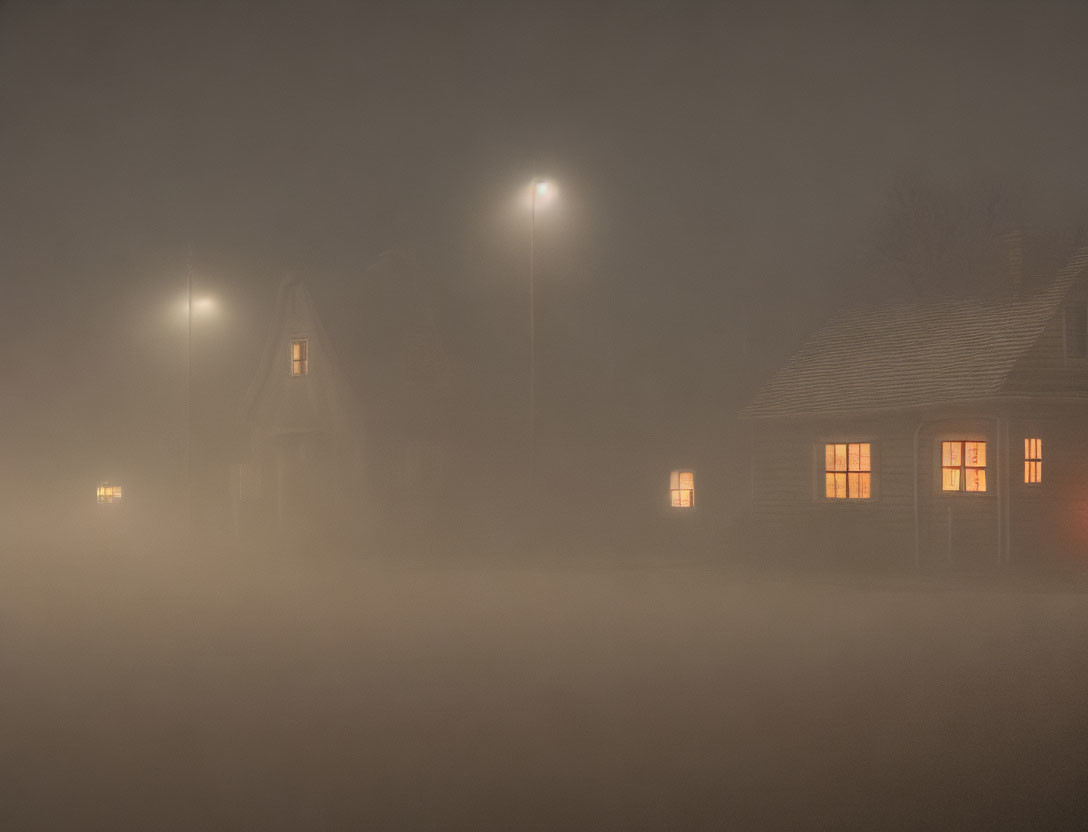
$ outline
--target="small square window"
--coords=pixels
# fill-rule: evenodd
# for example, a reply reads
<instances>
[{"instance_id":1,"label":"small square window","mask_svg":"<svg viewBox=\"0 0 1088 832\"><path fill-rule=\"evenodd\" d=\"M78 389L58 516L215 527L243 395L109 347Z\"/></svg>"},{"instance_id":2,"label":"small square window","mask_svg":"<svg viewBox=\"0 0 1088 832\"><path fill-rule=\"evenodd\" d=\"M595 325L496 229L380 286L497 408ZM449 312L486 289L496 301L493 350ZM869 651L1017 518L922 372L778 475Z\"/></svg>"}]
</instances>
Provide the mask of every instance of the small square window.
<instances>
[{"instance_id":1,"label":"small square window","mask_svg":"<svg viewBox=\"0 0 1088 832\"><path fill-rule=\"evenodd\" d=\"M308 374L309 365L308 358L308 339L294 339L290 341L290 374L293 376L300 376Z\"/></svg>"},{"instance_id":2,"label":"small square window","mask_svg":"<svg viewBox=\"0 0 1088 832\"><path fill-rule=\"evenodd\" d=\"M825 447L825 498L830 499L871 499L871 443L827 443Z\"/></svg>"},{"instance_id":3,"label":"small square window","mask_svg":"<svg viewBox=\"0 0 1088 832\"><path fill-rule=\"evenodd\" d=\"M694 508L694 476L692 471L672 471L670 475L670 506L676 508Z\"/></svg>"},{"instance_id":4,"label":"small square window","mask_svg":"<svg viewBox=\"0 0 1088 832\"><path fill-rule=\"evenodd\" d=\"M986 441L946 441L941 443L942 491L950 491L987 492L986 467Z\"/></svg>"},{"instance_id":5,"label":"small square window","mask_svg":"<svg viewBox=\"0 0 1088 832\"><path fill-rule=\"evenodd\" d=\"M1024 438L1024 483L1029 484L1040 484L1042 480L1042 462L1041 439L1037 438Z\"/></svg>"}]
</instances>

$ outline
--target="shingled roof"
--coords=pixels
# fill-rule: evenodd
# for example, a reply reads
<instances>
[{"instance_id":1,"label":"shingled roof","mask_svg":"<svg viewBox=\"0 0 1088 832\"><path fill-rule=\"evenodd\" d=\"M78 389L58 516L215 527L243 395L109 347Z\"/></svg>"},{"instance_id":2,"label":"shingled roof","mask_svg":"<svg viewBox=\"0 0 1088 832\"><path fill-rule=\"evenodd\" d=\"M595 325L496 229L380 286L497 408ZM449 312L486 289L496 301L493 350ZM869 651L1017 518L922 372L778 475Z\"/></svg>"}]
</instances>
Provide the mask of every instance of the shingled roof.
<instances>
[{"instance_id":1,"label":"shingled roof","mask_svg":"<svg viewBox=\"0 0 1088 832\"><path fill-rule=\"evenodd\" d=\"M996 300L953 300L849 309L833 317L762 388L741 413L741 418L820 416L914 408L982 399L999 394L1017 359L1035 344L1047 322L1057 313L1069 289L1088 265L1088 247L1079 248L1046 289L1024 298L1012 297Z\"/></svg>"}]
</instances>

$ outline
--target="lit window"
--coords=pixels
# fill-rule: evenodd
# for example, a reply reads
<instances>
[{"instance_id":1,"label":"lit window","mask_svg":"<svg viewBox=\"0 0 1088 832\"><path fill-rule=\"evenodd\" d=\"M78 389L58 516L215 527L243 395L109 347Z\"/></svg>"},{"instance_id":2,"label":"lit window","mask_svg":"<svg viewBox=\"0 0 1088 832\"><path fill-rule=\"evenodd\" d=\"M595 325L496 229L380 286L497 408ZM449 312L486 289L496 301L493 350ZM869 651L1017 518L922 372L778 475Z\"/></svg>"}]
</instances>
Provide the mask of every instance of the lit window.
<instances>
[{"instance_id":1,"label":"lit window","mask_svg":"<svg viewBox=\"0 0 1088 832\"><path fill-rule=\"evenodd\" d=\"M1025 450L1024 475L1024 482L1030 484L1037 484L1042 482L1042 464L1041 439L1037 438L1025 438L1024 442Z\"/></svg>"},{"instance_id":2,"label":"lit window","mask_svg":"<svg viewBox=\"0 0 1088 832\"><path fill-rule=\"evenodd\" d=\"M291 376L299 376L308 374L308 339L295 339L290 341L291 369Z\"/></svg>"},{"instance_id":3,"label":"lit window","mask_svg":"<svg viewBox=\"0 0 1088 832\"><path fill-rule=\"evenodd\" d=\"M120 502L122 501L122 486L104 483L98 485L96 490L97 502L106 504Z\"/></svg>"},{"instance_id":4,"label":"lit window","mask_svg":"<svg viewBox=\"0 0 1088 832\"><path fill-rule=\"evenodd\" d=\"M827 443L825 447L825 495L827 499L871 499L871 443Z\"/></svg>"},{"instance_id":5,"label":"lit window","mask_svg":"<svg viewBox=\"0 0 1088 832\"><path fill-rule=\"evenodd\" d=\"M672 471L670 475L670 503L673 508L694 508L694 476L692 471Z\"/></svg>"},{"instance_id":6,"label":"lit window","mask_svg":"<svg viewBox=\"0 0 1088 832\"><path fill-rule=\"evenodd\" d=\"M987 491L986 482L986 443L982 441L942 441L942 490L949 491L983 492Z\"/></svg>"}]
</instances>

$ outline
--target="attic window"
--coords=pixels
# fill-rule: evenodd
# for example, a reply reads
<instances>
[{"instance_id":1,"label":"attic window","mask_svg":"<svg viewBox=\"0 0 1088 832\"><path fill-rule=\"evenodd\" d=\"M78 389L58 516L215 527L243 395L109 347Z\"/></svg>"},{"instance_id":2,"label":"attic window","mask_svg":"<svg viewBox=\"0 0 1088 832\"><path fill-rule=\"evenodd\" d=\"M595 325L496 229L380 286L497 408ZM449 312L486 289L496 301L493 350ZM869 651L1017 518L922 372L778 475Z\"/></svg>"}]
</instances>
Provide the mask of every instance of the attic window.
<instances>
[{"instance_id":1,"label":"attic window","mask_svg":"<svg viewBox=\"0 0 1088 832\"><path fill-rule=\"evenodd\" d=\"M97 502L101 504L109 504L121 502L123 497L122 486L108 483L102 483L97 486L96 492Z\"/></svg>"},{"instance_id":2,"label":"attic window","mask_svg":"<svg viewBox=\"0 0 1088 832\"><path fill-rule=\"evenodd\" d=\"M670 506L676 508L694 508L694 476L692 471L672 471L670 475Z\"/></svg>"},{"instance_id":3,"label":"attic window","mask_svg":"<svg viewBox=\"0 0 1088 832\"><path fill-rule=\"evenodd\" d=\"M825 447L825 498L830 499L871 499L871 443L827 443Z\"/></svg>"},{"instance_id":4,"label":"attic window","mask_svg":"<svg viewBox=\"0 0 1088 832\"><path fill-rule=\"evenodd\" d=\"M1024 442L1025 450L1024 473L1024 483L1029 484L1038 484L1042 482L1042 465L1041 438L1025 438Z\"/></svg>"},{"instance_id":5,"label":"attic window","mask_svg":"<svg viewBox=\"0 0 1088 832\"><path fill-rule=\"evenodd\" d=\"M1066 306L1065 311L1064 330L1066 357L1088 357L1088 305L1084 302L1073 302Z\"/></svg>"},{"instance_id":6,"label":"attic window","mask_svg":"<svg viewBox=\"0 0 1088 832\"><path fill-rule=\"evenodd\" d=\"M300 376L308 374L308 339L294 339L290 341L290 353L291 359L290 372L292 376Z\"/></svg>"},{"instance_id":7,"label":"attic window","mask_svg":"<svg viewBox=\"0 0 1088 832\"><path fill-rule=\"evenodd\" d=\"M942 491L984 492L987 490L986 481L986 441L942 441Z\"/></svg>"}]
</instances>

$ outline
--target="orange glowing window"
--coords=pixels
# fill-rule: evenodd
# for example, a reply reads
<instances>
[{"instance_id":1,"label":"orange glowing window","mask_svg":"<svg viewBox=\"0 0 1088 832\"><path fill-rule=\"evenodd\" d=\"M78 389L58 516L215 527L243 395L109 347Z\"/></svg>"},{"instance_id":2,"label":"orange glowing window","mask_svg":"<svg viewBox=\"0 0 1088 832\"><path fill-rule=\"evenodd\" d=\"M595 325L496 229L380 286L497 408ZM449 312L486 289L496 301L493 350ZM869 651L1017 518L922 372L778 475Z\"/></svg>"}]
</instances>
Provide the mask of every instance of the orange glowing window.
<instances>
[{"instance_id":1,"label":"orange glowing window","mask_svg":"<svg viewBox=\"0 0 1088 832\"><path fill-rule=\"evenodd\" d=\"M1024 473L1024 482L1028 484L1038 484L1042 482L1042 462L1041 439L1037 438L1025 438L1024 443L1025 450Z\"/></svg>"},{"instance_id":2,"label":"orange glowing window","mask_svg":"<svg viewBox=\"0 0 1088 832\"><path fill-rule=\"evenodd\" d=\"M830 499L871 499L871 443L827 443L825 447L825 498Z\"/></svg>"},{"instance_id":3,"label":"orange glowing window","mask_svg":"<svg viewBox=\"0 0 1088 832\"><path fill-rule=\"evenodd\" d=\"M294 339L290 341L290 371L292 376L299 376L308 374L308 339Z\"/></svg>"},{"instance_id":4,"label":"orange glowing window","mask_svg":"<svg viewBox=\"0 0 1088 832\"><path fill-rule=\"evenodd\" d=\"M102 483L97 486L96 493L98 503L109 504L121 502L123 497L122 486L106 483Z\"/></svg>"},{"instance_id":5,"label":"orange glowing window","mask_svg":"<svg viewBox=\"0 0 1088 832\"><path fill-rule=\"evenodd\" d=\"M676 508L694 508L694 475L692 471L672 471L670 475L670 506Z\"/></svg>"},{"instance_id":6,"label":"orange glowing window","mask_svg":"<svg viewBox=\"0 0 1088 832\"><path fill-rule=\"evenodd\" d=\"M986 478L986 441L946 441L941 443L942 463L942 490L949 491L983 492L987 491Z\"/></svg>"}]
</instances>

